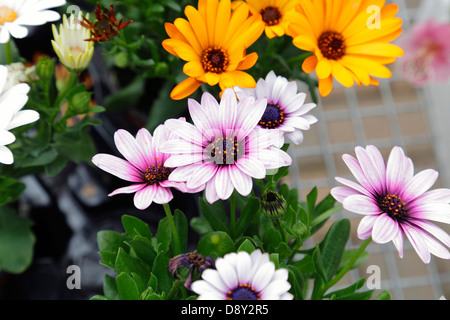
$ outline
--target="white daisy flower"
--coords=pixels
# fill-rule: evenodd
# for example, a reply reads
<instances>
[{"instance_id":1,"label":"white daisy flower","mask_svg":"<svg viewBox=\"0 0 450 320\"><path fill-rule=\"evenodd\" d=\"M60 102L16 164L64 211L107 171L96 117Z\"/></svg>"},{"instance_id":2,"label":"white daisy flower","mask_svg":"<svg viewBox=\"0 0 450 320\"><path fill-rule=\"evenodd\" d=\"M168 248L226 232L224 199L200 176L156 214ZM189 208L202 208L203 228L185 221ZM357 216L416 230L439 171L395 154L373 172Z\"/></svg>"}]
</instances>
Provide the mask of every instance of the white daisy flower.
<instances>
[{"instance_id":1,"label":"white daisy flower","mask_svg":"<svg viewBox=\"0 0 450 320\"><path fill-rule=\"evenodd\" d=\"M94 41L84 41L91 37L90 30L82 26L76 22L82 20L82 12L80 11L77 18L72 14L68 20L67 15L63 15L63 22L59 27L59 34L57 28L53 23L52 28L54 38L51 42L55 52L59 58L61 63L65 65L68 69L76 72L80 72L86 69L92 59L94 51ZM85 17L89 20L89 14Z\"/></svg>"},{"instance_id":2,"label":"white daisy flower","mask_svg":"<svg viewBox=\"0 0 450 320\"><path fill-rule=\"evenodd\" d=\"M22 83L23 84L18 84L3 92L3 90L7 81L8 73L8 68L0 64L0 163L7 164L11 164L14 162L13 153L5 146L12 143L16 140L15 136L9 131L15 128L37 121L39 119L39 115L36 111L30 110L21 110L29 100L27 95L30 89L29 85Z\"/></svg>"},{"instance_id":3,"label":"white daisy flower","mask_svg":"<svg viewBox=\"0 0 450 320\"><path fill-rule=\"evenodd\" d=\"M65 0L0 0L0 43L7 43L10 39L10 35L15 38L19 39L24 38L28 35L28 30L25 26L35 26L40 25L60 19L60 14L54 11L47 9L61 6L67 3Z\"/></svg>"},{"instance_id":4,"label":"white daisy flower","mask_svg":"<svg viewBox=\"0 0 450 320\"><path fill-rule=\"evenodd\" d=\"M195 281L192 285L191 289L198 294L198 300L293 300L293 295L288 292L291 286L288 280L288 269L282 269L275 270L275 264L270 261L268 252L263 254L260 250L255 250L250 254L244 251L227 254L222 258L218 258L215 263L216 269L207 269L202 272L202 280Z\"/></svg>"},{"instance_id":5,"label":"white daisy flower","mask_svg":"<svg viewBox=\"0 0 450 320\"><path fill-rule=\"evenodd\" d=\"M317 106L313 103L305 104L306 94L302 92L298 93L297 83L294 81L290 82L285 78L281 76L277 76L273 71L270 71L265 79L259 79L255 88L244 88L237 86L233 87L239 100L241 100L249 96L253 96L257 99L263 98L267 98L267 105L266 110L259 123L259 127L265 129L273 129L280 130L284 133L283 138L280 144L284 143L284 135L293 143L297 145L302 143L304 138L302 130L309 130L311 125L319 121L316 117L306 114L311 110Z\"/></svg>"}]
</instances>

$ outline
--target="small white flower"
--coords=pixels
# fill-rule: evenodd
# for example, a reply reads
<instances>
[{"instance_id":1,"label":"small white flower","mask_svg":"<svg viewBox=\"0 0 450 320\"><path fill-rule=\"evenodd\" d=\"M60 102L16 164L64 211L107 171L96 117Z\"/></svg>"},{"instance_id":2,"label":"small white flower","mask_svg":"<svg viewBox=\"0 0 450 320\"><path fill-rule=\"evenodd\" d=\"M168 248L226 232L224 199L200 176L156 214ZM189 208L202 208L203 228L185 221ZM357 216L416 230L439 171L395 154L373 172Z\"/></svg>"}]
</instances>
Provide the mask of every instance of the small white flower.
<instances>
[{"instance_id":1,"label":"small white flower","mask_svg":"<svg viewBox=\"0 0 450 320\"><path fill-rule=\"evenodd\" d=\"M60 62L66 66L70 70L78 72L85 70L92 59L94 51L94 41L84 41L91 37L90 30L81 26L77 21L82 20L82 14L80 11L77 18L72 14L68 20L66 15L63 15L63 24L60 24L59 31L55 25L52 25L52 29L54 38L51 42L55 52L59 56ZM85 17L89 20L89 14Z\"/></svg>"},{"instance_id":2,"label":"small white flower","mask_svg":"<svg viewBox=\"0 0 450 320\"><path fill-rule=\"evenodd\" d=\"M60 14L55 11L49 10L47 9L61 6L67 3L65 0L0 0L0 43L7 43L10 39L10 35L15 38L25 38L28 34L28 30L25 26L35 26L40 25L60 19Z\"/></svg>"},{"instance_id":3,"label":"small white flower","mask_svg":"<svg viewBox=\"0 0 450 320\"><path fill-rule=\"evenodd\" d=\"M316 117L306 114L311 110L317 106L313 103L305 104L306 94L302 92L298 93L297 83L294 81L290 82L285 78L281 76L277 76L273 71L270 71L265 79L259 79L255 88L244 88L237 86L233 87L239 100L252 96L256 99L267 98L267 104L266 110L259 123L259 127L263 129L276 130L280 130L284 133L283 138L280 144L284 144L284 134L293 143L297 145L302 143L304 138L302 130L309 130L311 125L319 121Z\"/></svg>"},{"instance_id":4,"label":"small white flower","mask_svg":"<svg viewBox=\"0 0 450 320\"><path fill-rule=\"evenodd\" d=\"M16 62L6 66L8 70L8 76L5 84L3 88L3 92L14 86L21 83L25 83L37 77L35 65L30 67L26 67L22 62Z\"/></svg>"},{"instance_id":5,"label":"small white flower","mask_svg":"<svg viewBox=\"0 0 450 320\"><path fill-rule=\"evenodd\" d=\"M293 295L287 292L291 286L288 280L288 273L287 269L281 269L275 270L275 264L269 260L269 254L263 253L259 250L255 250L250 254L244 251L227 254L222 258L218 258L215 263L216 269L207 269L202 272L202 280L195 281L192 285L191 289L199 295L198 300L293 300Z\"/></svg>"},{"instance_id":6,"label":"small white flower","mask_svg":"<svg viewBox=\"0 0 450 320\"><path fill-rule=\"evenodd\" d=\"M15 161L12 152L5 146L12 143L16 140L15 136L9 131L15 128L37 121L39 119L39 115L36 111L30 110L21 110L29 100L27 95L30 89L29 85L23 83L16 85L4 92L3 89L7 80L8 72L8 68L0 64L0 163L7 164L11 164Z\"/></svg>"}]
</instances>

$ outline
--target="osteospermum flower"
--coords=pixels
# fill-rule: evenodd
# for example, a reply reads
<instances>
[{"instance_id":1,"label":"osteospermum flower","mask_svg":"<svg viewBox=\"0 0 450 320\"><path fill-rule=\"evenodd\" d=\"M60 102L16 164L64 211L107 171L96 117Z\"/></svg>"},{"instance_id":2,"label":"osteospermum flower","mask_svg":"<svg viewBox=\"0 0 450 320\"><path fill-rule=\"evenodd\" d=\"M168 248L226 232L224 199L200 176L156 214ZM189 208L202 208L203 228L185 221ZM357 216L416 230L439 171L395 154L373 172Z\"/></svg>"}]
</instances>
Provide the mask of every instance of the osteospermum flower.
<instances>
[{"instance_id":1,"label":"osteospermum flower","mask_svg":"<svg viewBox=\"0 0 450 320\"><path fill-rule=\"evenodd\" d=\"M166 120L165 125L179 138L162 144L160 151L175 154L165 162L165 167L176 167L168 179L172 181L186 181L189 188L197 188L206 183L205 197L211 204L219 199L228 199L235 188L241 195L247 196L252 191L252 178L263 179L266 174L266 169L276 169L290 165L292 161L288 154L273 145L281 138L278 130L264 131L255 129L266 109L266 99L256 100L251 96L238 102L233 89L229 88L224 91L220 105L209 92L203 94L201 104L190 98L188 102L190 115L195 125L175 119Z\"/></svg>"},{"instance_id":2,"label":"osteospermum flower","mask_svg":"<svg viewBox=\"0 0 450 320\"><path fill-rule=\"evenodd\" d=\"M98 2L95 12L94 11L96 20L93 22L90 21L88 16L84 17L83 15L83 20L79 22L82 26L90 30L92 37L88 37L84 40L89 41L102 42L107 41L119 34L120 30L121 30L130 24L132 20L126 21L128 22L123 22L123 18L118 21L116 17L114 12L113 3L110 4L110 10L106 7L103 9L101 8Z\"/></svg>"},{"instance_id":3,"label":"osteospermum flower","mask_svg":"<svg viewBox=\"0 0 450 320\"><path fill-rule=\"evenodd\" d=\"M450 40L450 23L439 23L431 20L415 25L413 28L403 40L402 45L405 51L405 55L401 61L402 71L405 79L416 85L422 85L429 82L444 82L450 78Z\"/></svg>"},{"instance_id":4,"label":"osteospermum flower","mask_svg":"<svg viewBox=\"0 0 450 320\"><path fill-rule=\"evenodd\" d=\"M14 134L9 131L12 129L35 122L39 119L39 113L33 110L22 110L28 101L28 97L27 95L30 89L29 85L23 83L15 85L4 92L3 89L8 80L8 69L2 65L0 67L0 149L0 163L11 165L14 161L14 157L12 152L5 146L15 142L16 138Z\"/></svg>"},{"instance_id":5,"label":"osteospermum flower","mask_svg":"<svg viewBox=\"0 0 450 320\"><path fill-rule=\"evenodd\" d=\"M63 22L59 28L59 33L56 26L52 24L52 29L54 38L51 42L55 52L57 55L61 63L65 65L68 69L76 72L80 72L86 69L92 59L94 51L94 43L92 42L85 41L85 39L90 37L90 31L77 23L77 20L81 19L82 15L81 11L80 11L77 18L72 14L68 20L66 15L63 16ZM89 13L86 17L89 18Z\"/></svg>"},{"instance_id":6,"label":"osteospermum flower","mask_svg":"<svg viewBox=\"0 0 450 320\"><path fill-rule=\"evenodd\" d=\"M443 230L428 220L450 224L450 189L439 189L428 191L436 181L439 173L431 169L425 170L414 175L414 168L412 160L406 156L400 147L393 148L386 165L379 150L373 146L369 146L365 149L361 147L355 148L357 158L344 154L343 159L359 183L341 178L335 179L346 186L333 188L330 193L348 210L365 216L358 226L358 238L363 239L371 238L378 243L386 243L392 240L402 258L403 254L403 239L405 234L415 250L424 263L429 263L432 254L444 259L450 259L450 254L446 247L450 247L450 236Z\"/></svg>"},{"instance_id":7,"label":"osteospermum flower","mask_svg":"<svg viewBox=\"0 0 450 320\"><path fill-rule=\"evenodd\" d=\"M35 26L40 25L60 19L60 13L47 9L57 7L67 4L65 0L0 0L0 43L5 43L9 41L11 36L15 38L25 38L28 34L28 30L25 26Z\"/></svg>"},{"instance_id":8,"label":"osteospermum flower","mask_svg":"<svg viewBox=\"0 0 450 320\"><path fill-rule=\"evenodd\" d=\"M385 1L364 0L358 1L343 1L323 0L319 1L303 0L296 7L296 11L291 13L289 29L294 45L303 50L312 52L314 54L305 60L302 66L303 70L308 73L315 71L319 81L319 91L322 96L326 96L331 92L334 78L345 87L351 87L356 83L360 85L378 85L378 81L374 78L390 78L393 73L384 65L395 62L396 57L403 56L403 51L400 47L389 43L400 35L402 22L400 18L395 17L399 6L392 4L384 6Z\"/></svg>"},{"instance_id":9,"label":"osteospermum flower","mask_svg":"<svg viewBox=\"0 0 450 320\"><path fill-rule=\"evenodd\" d=\"M192 280L196 273L200 274L205 270L209 268L215 268L215 260L208 256L206 258L196 252L185 254L181 254L176 256L169 261L169 271L175 278L180 279L177 273L177 270L184 267L188 268L189 272L187 279L185 281L185 287L189 289L191 288Z\"/></svg>"},{"instance_id":10,"label":"osteospermum flower","mask_svg":"<svg viewBox=\"0 0 450 320\"><path fill-rule=\"evenodd\" d=\"M309 130L311 125L317 122L317 118L311 115L305 114L317 106L313 103L304 104L306 96L306 93L297 93L297 85L295 81L290 82L285 78L281 76L277 76L272 70L266 77L266 79L259 79L255 88L247 88L233 87L239 99L244 99L245 97L252 96L256 99L267 98L267 106L263 115L258 124L260 128L267 129L276 129L284 132L281 143L281 146L284 141L284 135L288 137L293 143L298 145L303 142L303 135L302 130Z\"/></svg>"},{"instance_id":11,"label":"osteospermum flower","mask_svg":"<svg viewBox=\"0 0 450 320\"><path fill-rule=\"evenodd\" d=\"M107 154L98 154L93 157L92 162L101 169L122 179L133 183L132 185L120 188L109 194L110 197L119 194L126 194L135 193L134 200L134 204L138 209L143 210L149 207L152 202L163 204L169 203L172 199L173 195L170 189L172 187L183 192L195 192L195 190L188 190L185 183L169 181L168 178L173 169L164 166L164 162L168 159L170 155L158 151L158 146L165 141L173 137L170 132L165 126L161 125L155 129L153 137L145 128L139 130L135 138L128 132L122 129L116 131L114 138L116 146L119 151L126 159Z\"/></svg>"},{"instance_id":12,"label":"osteospermum flower","mask_svg":"<svg viewBox=\"0 0 450 320\"><path fill-rule=\"evenodd\" d=\"M265 33L268 38L281 37L286 33L289 21L286 17L288 12L292 11L298 1L296 0L248 0L244 1L234 1L239 3L238 5L248 4L250 11L253 15L261 15L262 19L265 24Z\"/></svg>"},{"instance_id":13,"label":"osteospermum flower","mask_svg":"<svg viewBox=\"0 0 450 320\"><path fill-rule=\"evenodd\" d=\"M185 14L188 19L178 18L173 23L166 23L165 28L170 38L162 42L163 47L170 53L187 62L182 70L189 77L176 86L171 93L172 99L183 99L197 90L201 84L206 83L211 86L219 85L222 90L237 85L244 87L255 87L255 81L252 76L241 70L247 70L255 64L258 58L256 53L247 54L245 50L258 39L264 30L264 23L259 15L249 17L249 10L247 6L240 6L232 12L230 0L199 0L197 9L190 5L185 8Z\"/></svg>"},{"instance_id":14,"label":"osteospermum flower","mask_svg":"<svg viewBox=\"0 0 450 320\"><path fill-rule=\"evenodd\" d=\"M276 270L273 262L271 262L267 253L262 253L259 249L254 251L250 254L244 251L226 254L223 258L217 258L215 266L217 270L207 269L202 272L202 279L192 283L192 290L198 294L198 300L293 300L293 295L288 292L291 286L288 280L288 270L283 268Z\"/></svg>"}]
</instances>

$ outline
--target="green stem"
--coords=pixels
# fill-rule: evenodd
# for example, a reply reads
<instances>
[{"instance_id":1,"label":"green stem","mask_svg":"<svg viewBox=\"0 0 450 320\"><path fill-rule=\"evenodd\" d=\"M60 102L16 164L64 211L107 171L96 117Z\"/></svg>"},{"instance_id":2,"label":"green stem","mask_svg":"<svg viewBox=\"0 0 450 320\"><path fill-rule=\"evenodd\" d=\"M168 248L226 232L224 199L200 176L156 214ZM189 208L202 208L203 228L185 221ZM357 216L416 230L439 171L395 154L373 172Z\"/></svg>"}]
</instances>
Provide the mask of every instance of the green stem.
<instances>
[{"instance_id":1,"label":"green stem","mask_svg":"<svg viewBox=\"0 0 450 320\"><path fill-rule=\"evenodd\" d=\"M274 219L277 226L281 234L283 241L283 242L287 243L288 241L286 234L283 227L282 226L280 222L280 220L281 219L278 218Z\"/></svg>"},{"instance_id":2,"label":"green stem","mask_svg":"<svg viewBox=\"0 0 450 320\"><path fill-rule=\"evenodd\" d=\"M163 207L168 220L172 231L172 234L174 242L174 247L175 253L174 251L174 256L181 254L180 241L179 235L176 229L175 224L172 213L170 207L171 206L167 203L162 205L164 206Z\"/></svg>"},{"instance_id":3,"label":"green stem","mask_svg":"<svg viewBox=\"0 0 450 320\"><path fill-rule=\"evenodd\" d=\"M4 44L5 46L5 56L6 64L8 65L12 64L13 60L12 57L11 44L11 40L8 41L8 42Z\"/></svg>"},{"instance_id":4,"label":"green stem","mask_svg":"<svg viewBox=\"0 0 450 320\"><path fill-rule=\"evenodd\" d=\"M352 267L359 257L364 251L371 242L372 238L370 237L364 241L361 245L360 247L355 253L352 258L336 276L331 280L327 283L325 285L321 291L320 289L320 297L322 297L326 292L328 290L341 280Z\"/></svg>"},{"instance_id":5,"label":"green stem","mask_svg":"<svg viewBox=\"0 0 450 320\"><path fill-rule=\"evenodd\" d=\"M233 192L229 199L230 203L230 221L231 235L235 236L234 235L236 228L236 210L235 197Z\"/></svg>"},{"instance_id":6,"label":"green stem","mask_svg":"<svg viewBox=\"0 0 450 320\"><path fill-rule=\"evenodd\" d=\"M77 72L73 71L70 71L70 76L66 85L62 91L59 94L55 102L54 106L59 109L60 106L62 102L66 97L67 94L73 86L78 77L78 76Z\"/></svg>"}]
</instances>

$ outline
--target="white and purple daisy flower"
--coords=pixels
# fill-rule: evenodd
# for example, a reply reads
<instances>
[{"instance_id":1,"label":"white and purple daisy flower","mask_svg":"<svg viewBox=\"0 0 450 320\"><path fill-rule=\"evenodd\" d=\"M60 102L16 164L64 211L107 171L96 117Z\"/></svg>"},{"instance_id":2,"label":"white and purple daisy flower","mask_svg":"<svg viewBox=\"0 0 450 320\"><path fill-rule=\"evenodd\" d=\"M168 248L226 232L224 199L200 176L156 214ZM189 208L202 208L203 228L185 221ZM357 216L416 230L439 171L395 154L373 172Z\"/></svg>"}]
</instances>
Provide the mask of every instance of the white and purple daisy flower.
<instances>
[{"instance_id":1,"label":"white and purple daisy flower","mask_svg":"<svg viewBox=\"0 0 450 320\"><path fill-rule=\"evenodd\" d=\"M430 263L431 254L444 259L450 259L450 254L446 246L450 248L450 236L442 229L427 220L450 224L450 189L445 188L428 191L436 181L438 177L438 172L431 169L424 170L414 175L414 166L412 160L405 155L403 149L399 147L393 147L386 165L379 150L372 145L366 148L356 147L356 158L346 154L343 159L359 184L343 178L335 179L346 186L332 188L331 193L337 201L341 202L346 210L364 215L359 225L357 233L360 239L367 239L371 237L375 243L386 243L392 240L399 253L399 257L403 257L403 239L405 234L424 263Z\"/></svg>"},{"instance_id":2,"label":"white and purple daisy flower","mask_svg":"<svg viewBox=\"0 0 450 320\"><path fill-rule=\"evenodd\" d=\"M135 207L141 210L148 208L152 202L160 204L167 204L173 199L173 195L170 189L172 187L183 192L196 192L199 190L188 190L185 183L181 182L168 181L169 174L174 170L164 166L164 162L170 157L170 154L162 153L158 151L158 147L163 142L169 140L173 137L170 131L164 126L160 125L155 129L153 137L145 128L139 130L135 139L128 131L121 129L115 132L114 138L117 149L123 155L125 159L120 158L109 154L98 154L93 157L92 162L101 169L126 181L133 182L130 186L119 188L108 195L126 194L135 193L134 200Z\"/></svg>"},{"instance_id":3,"label":"white and purple daisy flower","mask_svg":"<svg viewBox=\"0 0 450 320\"><path fill-rule=\"evenodd\" d=\"M290 165L292 161L289 155L273 145L279 140L282 133L278 130L262 131L255 129L263 114L267 104L265 99L256 100L252 96L238 102L233 89L229 88L224 91L220 105L209 92L203 94L201 104L192 99L188 99L189 113L195 125L176 119L168 119L165 124L178 138L167 142L160 146L160 151L174 155L165 162L166 167L175 168L168 178L172 181L183 181L187 183L187 187L195 189L206 183L205 195L208 202L212 203L220 199L225 200L230 197L235 188L244 197L252 191L252 178L263 179L266 175L266 169L276 169Z\"/></svg>"},{"instance_id":4,"label":"white and purple daisy flower","mask_svg":"<svg viewBox=\"0 0 450 320\"><path fill-rule=\"evenodd\" d=\"M263 253L258 249L250 254L244 251L226 254L223 258L216 259L215 266L216 269L207 269L202 272L202 280L198 280L192 283L191 289L200 296L196 300L293 300L293 295L288 292L291 286L288 280L288 270L281 268L276 270L275 265L269 258L269 253Z\"/></svg>"},{"instance_id":5,"label":"white and purple daisy flower","mask_svg":"<svg viewBox=\"0 0 450 320\"><path fill-rule=\"evenodd\" d=\"M255 88L242 88L236 85L234 89L239 100L252 95L256 99L267 98L267 107L258 124L261 129L278 129L283 131L284 133L281 143L284 143L284 135L293 143L297 145L302 144L304 137L302 130L309 130L311 125L319 120L312 115L306 114L311 110L317 106L313 103L305 104L306 94L297 92L297 84L295 81L289 82L285 77L277 76L272 70L267 74L266 79L259 79Z\"/></svg>"}]
</instances>

